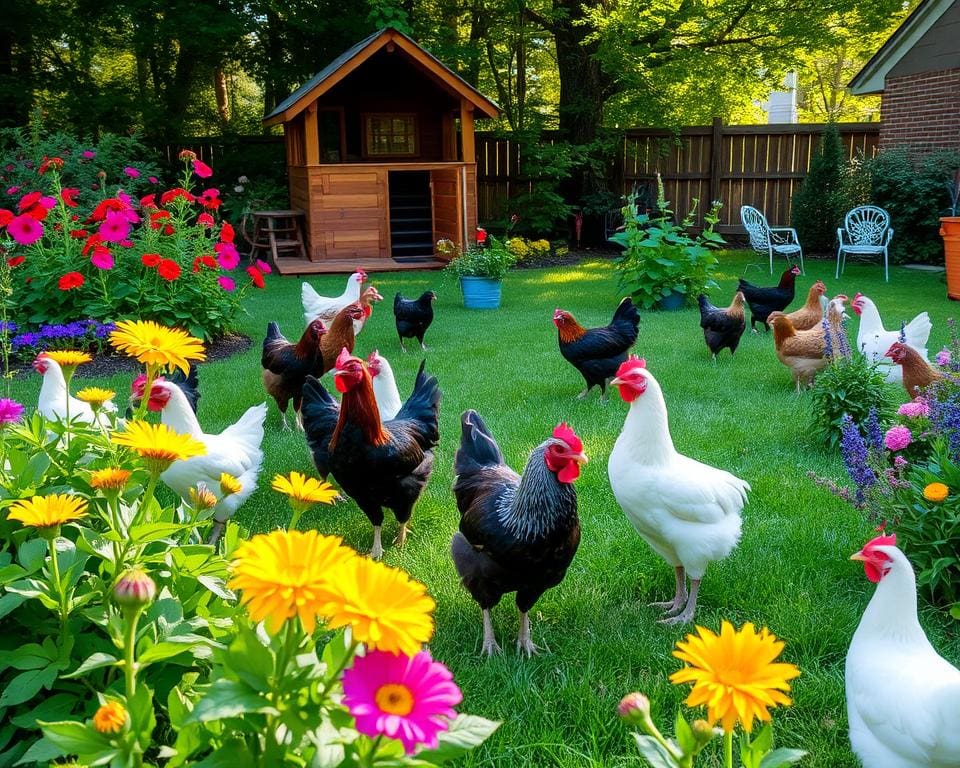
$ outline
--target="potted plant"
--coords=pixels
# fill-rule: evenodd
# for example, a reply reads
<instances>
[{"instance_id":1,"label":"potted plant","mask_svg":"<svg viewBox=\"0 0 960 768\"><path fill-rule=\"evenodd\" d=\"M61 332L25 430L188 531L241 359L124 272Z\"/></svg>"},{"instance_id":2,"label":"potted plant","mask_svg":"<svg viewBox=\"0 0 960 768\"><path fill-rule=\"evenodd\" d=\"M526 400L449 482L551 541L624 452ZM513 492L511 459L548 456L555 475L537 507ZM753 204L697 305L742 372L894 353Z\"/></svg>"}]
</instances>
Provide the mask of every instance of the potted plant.
<instances>
[{"instance_id":1,"label":"potted plant","mask_svg":"<svg viewBox=\"0 0 960 768\"><path fill-rule=\"evenodd\" d=\"M469 246L465 252L459 253L456 245L448 240L441 240L437 246L438 252L454 254L447 267L449 271L456 275L459 279L465 307L473 309L492 309L500 306L502 280L507 271L516 262L516 257L501 241L479 228L477 242Z\"/></svg>"},{"instance_id":2,"label":"potted plant","mask_svg":"<svg viewBox=\"0 0 960 768\"><path fill-rule=\"evenodd\" d=\"M657 181L658 194L656 210L652 213L639 213L635 195L631 195L624 210L625 229L614 234L610 240L624 247L624 253L616 262L621 288L628 290L637 304L647 309L655 307L666 310L683 308L689 299L717 285L711 277L718 261L712 252L724 244L724 240L714 229L719 220L718 212L723 203L714 201L710 210L704 217L705 227L698 235L690 234L698 201L694 200L690 211L679 224L675 223L669 201L665 200L663 183L658 174Z\"/></svg>"},{"instance_id":3,"label":"potted plant","mask_svg":"<svg viewBox=\"0 0 960 768\"><path fill-rule=\"evenodd\" d=\"M948 298L955 300L960 300L960 215L960 169L956 169L946 184L950 197L951 205L945 210L950 214L940 218L941 225L940 232L944 242L944 249Z\"/></svg>"}]
</instances>

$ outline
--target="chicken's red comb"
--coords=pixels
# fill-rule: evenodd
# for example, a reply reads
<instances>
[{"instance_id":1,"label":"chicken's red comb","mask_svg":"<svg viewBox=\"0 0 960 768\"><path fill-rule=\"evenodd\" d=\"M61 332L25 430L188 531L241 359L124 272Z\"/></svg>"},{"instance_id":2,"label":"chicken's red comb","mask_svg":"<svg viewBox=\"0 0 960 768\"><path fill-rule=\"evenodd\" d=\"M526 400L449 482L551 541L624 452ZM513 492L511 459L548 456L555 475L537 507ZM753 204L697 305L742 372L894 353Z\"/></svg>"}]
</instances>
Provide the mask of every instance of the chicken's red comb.
<instances>
[{"instance_id":1,"label":"chicken's red comb","mask_svg":"<svg viewBox=\"0 0 960 768\"><path fill-rule=\"evenodd\" d=\"M370 352L367 358L368 362L372 362L376 360L379 356L379 352L376 348Z\"/></svg>"},{"instance_id":2,"label":"chicken's red comb","mask_svg":"<svg viewBox=\"0 0 960 768\"><path fill-rule=\"evenodd\" d=\"M354 359L352 355L349 350L344 346L339 354L335 364L337 369L342 370L350 360Z\"/></svg>"},{"instance_id":3,"label":"chicken's red comb","mask_svg":"<svg viewBox=\"0 0 960 768\"><path fill-rule=\"evenodd\" d=\"M876 537L865 544L862 551L866 552L878 546L896 546L896 534L892 534L890 535L883 535Z\"/></svg>"},{"instance_id":4,"label":"chicken's red comb","mask_svg":"<svg viewBox=\"0 0 960 768\"><path fill-rule=\"evenodd\" d=\"M859 292L858 291L854 298L854 301L857 301L863 297L863 294Z\"/></svg>"},{"instance_id":5,"label":"chicken's red comb","mask_svg":"<svg viewBox=\"0 0 960 768\"><path fill-rule=\"evenodd\" d=\"M559 424L553 432L552 437L563 441L575 452L582 453L583 449L583 445L580 439L566 422Z\"/></svg>"},{"instance_id":6,"label":"chicken's red comb","mask_svg":"<svg viewBox=\"0 0 960 768\"><path fill-rule=\"evenodd\" d=\"M619 367L617 371L616 376L621 378L626 374L635 369L640 368L646 368L646 364L645 359L637 357L636 355L630 355Z\"/></svg>"}]
</instances>

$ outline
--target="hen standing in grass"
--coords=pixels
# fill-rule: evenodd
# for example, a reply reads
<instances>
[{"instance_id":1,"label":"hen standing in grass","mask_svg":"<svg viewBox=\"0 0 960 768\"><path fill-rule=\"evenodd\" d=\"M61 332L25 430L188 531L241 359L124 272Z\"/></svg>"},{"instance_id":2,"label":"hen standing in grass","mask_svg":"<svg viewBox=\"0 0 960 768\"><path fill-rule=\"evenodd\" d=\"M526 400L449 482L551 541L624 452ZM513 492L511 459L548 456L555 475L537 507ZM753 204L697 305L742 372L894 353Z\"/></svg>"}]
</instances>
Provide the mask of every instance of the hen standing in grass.
<instances>
[{"instance_id":1,"label":"hen standing in grass","mask_svg":"<svg viewBox=\"0 0 960 768\"><path fill-rule=\"evenodd\" d=\"M887 351L885 356L893 361L895 367L900 367L902 384L908 395L911 399L923 394L923 390L936 381L946 378L944 374L934 369L917 350L907 344L898 341L892 344Z\"/></svg>"},{"instance_id":2,"label":"hen standing in grass","mask_svg":"<svg viewBox=\"0 0 960 768\"><path fill-rule=\"evenodd\" d=\"M822 322L823 318L825 300L823 298L826 291L826 285L818 279L809 290L806 302L802 308L786 315L795 329L801 331L812 329Z\"/></svg>"},{"instance_id":3,"label":"hen standing in grass","mask_svg":"<svg viewBox=\"0 0 960 768\"><path fill-rule=\"evenodd\" d=\"M587 462L580 440L569 426L560 424L549 439L533 450L521 477L506 464L498 445L480 416L471 409L461 415L462 430L461 443L455 457L455 494L461 518L451 546L453 560L462 582L482 609L484 633L482 652L491 655L499 650L489 612L506 593L516 592L516 603L521 616L517 648L529 656L537 651L530 637L528 612L546 590L561 583L581 541L576 492L573 485L579 474L580 465Z\"/></svg>"},{"instance_id":4,"label":"hen standing in grass","mask_svg":"<svg viewBox=\"0 0 960 768\"><path fill-rule=\"evenodd\" d=\"M359 299L359 303L363 311L363 316L358 320L354 320L354 336L359 335L365 324L372 314L373 310L373 305L383 300L383 296L378 291L375 287L371 285L364 290Z\"/></svg>"},{"instance_id":5,"label":"hen standing in grass","mask_svg":"<svg viewBox=\"0 0 960 768\"><path fill-rule=\"evenodd\" d=\"M740 277L738 290L743 293L745 298L751 309L751 328L756 333L755 322L761 322L767 330L766 323L768 317L771 312L778 311L782 312L793 301L795 294L795 277L800 274L800 268L794 265L783 273L777 286L769 287L757 287Z\"/></svg>"},{"instance_id":6,"label":"hen standing in grass","mask_svg":"<svg viewBox=\"0 0 960 768\"><path fill-rule=\"evenodd\" d=\"M576 398L583 399L595 385L601 387L601 400L606 401L606 388L608 380L614 376L618 367L627 357L628 352L635 342L638 334L639 313L629 296L621 301L609 326L586 330L580 325L572 314L559 308L555 310L553 321L558 330L559 346L562 356L579 371L585 380L587 386Z\"/></svg>"},{"instance_id":7,"label":"hen standing in grass","mask_svg":"<svg viewBox=\"0 0 960 768\"><path fill-rule=\"evenodd\" d=\"M108 413L117 413L117 408L112 400L105 401L97 413L89 404L70 395L61 366L46 353L41 353L33 360L33 367L42 377L42 383L38 399L37 411L48 421L65 420L69 414L69 419L83 424L98 424L105 429L111 426Z\"/></svg>"},{"instance_id":8,"label":"hen standing in grass","mask_svg":"<svg viewBox=\"0 0 960 768\"><path fill-rule=\"evenodd\" d=\"M324 478L329 471L344 492L354 500L375 527L371 557L382 558L381 529L385 506L393 511L400 526L398 540L400 547L404 544L412 511L431 474L434 459L433 449L439 441L438 415L441 393L435 377L425 374L421 365L413 392L393 420L382 422L374 394L371 377L362 360L352 356L344 348L337 360L334 376L336 386L343 396L339 405L316 378L308 377L304 390L303 420L306 437L318 471Z\"/></svg>"},{"instance_id":9,"label":"hen standing in grass","mask_svg":"<svg viewBox=\"0 0 960 768\"><path fill-rule=\"evenodd\" d=\"M310 322L297 344L292 344L281 334L278 323L271 321L268 326L261 357L264 386L267 392L275 401L282 415L284 429L289 429L286 416L287 407L292 398L297 426L302 428L301 413L302 389L307 376L322 368L321 340L327 332L323 322L317 319Z\"/></svg>"},{"instance_id":10,"label":"hen standing in grass","mask_svg":"<svg viewBox=\"0 0 960 768\"><path fill-rule=\"evenodd\" d=\"M362 268L358 268L348 279L344 292L339 297L328 297L322 296L307 282L302 283L301 297L305 323L309 324L313 319L320 319L329 326L338 313L346 306L360 300L362 283L367 279L367 274Z\"/></svg>"},{"instance_id":11,"label":"hen standing in grass","mask_svg":"<svg viewBox=\"0 0 960 768\"><path fill-rule=\"evenodd\" d=\"M327 332L321 340L320 345L322 353L322 366L313 372L315 376L320 376L333 369L341 350L345 348L352 353L356 342L355 329L355 322L364 318L364 310L358 302L347 306L341 310L334 319Z\"/></svg>"},{"instance_id":12,"label":"hen standing in grass","mask_svg":"<svg viewBox=\"0 0 960 768\"><path fill-rule=\"evenodd\" d=\"M710 303L706 296L702 294L698 297L700 313L700 325L703 330L704 338L715 363L717 355L722 349L727 348L734 354L745 329L744 296L738 290L728 308L719 308Z\"/></svg>"},{"instance_id":13,"label":"hen standing in grass","mask_svg":"<svg viewBox=\"0 0 960 768\"><path fill-rule=\"evenodd\" d=\"M396 327L402 350L407 351L404 345L404 338L417 338L423 350L427 351L423 339L434 318L433 309L433 302L437 299L434 290L424 292L416 301L403 298L399 292L395 295L394 308Z\"/></svg>"},{"instance_id":14,"label":"hen standing in grass","mask_svg":"<svg viewBox=\"0 0 960 768\"><path fill-rule=\"evenodd\" d=\"M402 402L392 368L387 359L381 356L377 350L373 350L367 357L367 366L372 379L375 397L379 408L382 421L388 421L394 418L402 406Z\"/></svg>"}]
</instances>

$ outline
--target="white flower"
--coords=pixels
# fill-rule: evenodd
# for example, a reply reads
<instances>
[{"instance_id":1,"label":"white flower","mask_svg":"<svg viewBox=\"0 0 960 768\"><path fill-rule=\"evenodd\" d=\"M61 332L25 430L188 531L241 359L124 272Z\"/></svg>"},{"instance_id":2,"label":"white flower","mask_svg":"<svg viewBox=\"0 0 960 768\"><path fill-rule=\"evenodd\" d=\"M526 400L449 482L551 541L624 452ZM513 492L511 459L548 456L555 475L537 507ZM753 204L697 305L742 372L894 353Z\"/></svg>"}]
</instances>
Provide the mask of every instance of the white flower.
<instances>
[{"instance_id":1,"label":"white flower","mask_svg":"<svg viewBox=\"0 0 960 768\"><path fill-rule=\"evenodd\" d=\"M241 193L244 191L244 187L240 185L238 185L234 187L234 191L237 193Z\"/></svg>"},{"instance_id":2,"label":"white flower","mask_svg":"<svg viewBox=\"0 0 960 768\"><path fill-rule=\"evenodd\" d=\"M238 178L238 182L241 184L245 184L249 182L249 178L244 175L243 175Z\"/></svg>"}]
</instances>

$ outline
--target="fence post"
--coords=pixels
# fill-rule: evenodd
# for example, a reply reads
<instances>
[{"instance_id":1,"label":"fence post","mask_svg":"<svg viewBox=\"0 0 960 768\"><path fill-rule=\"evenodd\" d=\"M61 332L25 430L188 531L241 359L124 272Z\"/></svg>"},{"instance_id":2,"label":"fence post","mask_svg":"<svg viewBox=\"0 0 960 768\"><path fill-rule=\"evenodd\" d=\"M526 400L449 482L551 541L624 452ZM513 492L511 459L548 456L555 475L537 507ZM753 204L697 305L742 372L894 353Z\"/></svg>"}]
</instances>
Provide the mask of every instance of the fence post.
<instances>
[{"instance_id":1,"label":"fence post","mask_svg":"<svg viewBox=\"0 0 960 768\"><path fill-rule=\"evenodd\" d=\"M709 206L714 201L720 199L720 185L723 129L721 117L714 117L712 121L711 144L709 170L709 200L707 205L701 206L701 210L709 210Z\"/></svg>"}]
</instances>

